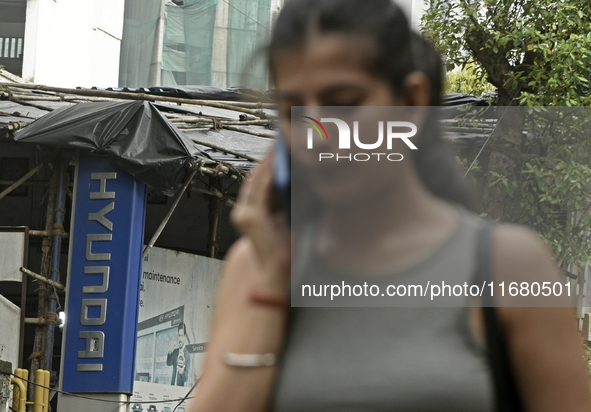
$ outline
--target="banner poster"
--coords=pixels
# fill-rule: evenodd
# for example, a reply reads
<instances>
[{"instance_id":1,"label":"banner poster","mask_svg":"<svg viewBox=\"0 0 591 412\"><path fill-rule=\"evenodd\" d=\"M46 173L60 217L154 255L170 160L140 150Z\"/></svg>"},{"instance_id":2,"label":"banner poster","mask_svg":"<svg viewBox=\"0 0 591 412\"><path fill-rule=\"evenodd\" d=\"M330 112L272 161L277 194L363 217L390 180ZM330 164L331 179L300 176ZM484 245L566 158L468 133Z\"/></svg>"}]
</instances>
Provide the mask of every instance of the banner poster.
<instances>
[{"instance_id":1,"label":"banner poster","mask_svg":"<svg viewBox=\"0 0 591 412\"><path fill-rule=\"evenodd\" d=\"M26 234L24 228L18 229L9 227L0 229L0 281L11 281L22 282L23 275L20 269L23 265L25 253L28 246L26 244Z\"/></svg>"},{"instance_id":2,"label":"banner poster","mask_svg":"<svg viewBox=\"0 0 591 412\"><path fill-rule=\"evenodd\" d=\"M139 403L132 404L131 411L171 412L179 402L156 402L150 405L149 401L173 400L183 398L200 376L215 294L223 261L191 254L153 247L143 261L141 280L133 395L131 401ZM189 401L185 401L176 411L183 412Z\"/></svg>"}]
</instances>

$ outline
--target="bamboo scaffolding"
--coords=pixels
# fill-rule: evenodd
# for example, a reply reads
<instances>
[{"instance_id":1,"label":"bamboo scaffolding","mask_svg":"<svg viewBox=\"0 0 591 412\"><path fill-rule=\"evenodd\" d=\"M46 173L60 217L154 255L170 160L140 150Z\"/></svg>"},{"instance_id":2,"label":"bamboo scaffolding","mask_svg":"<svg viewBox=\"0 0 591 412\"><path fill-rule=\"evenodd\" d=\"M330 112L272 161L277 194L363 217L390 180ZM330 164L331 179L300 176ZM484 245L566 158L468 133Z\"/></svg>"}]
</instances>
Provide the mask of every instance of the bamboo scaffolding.
<instances>
[{"instance_id":1,"label":"bamboo scaffolding","mask_svg":"<svg viewBox=\"0 0 591 412\"><path fill-rule=\"evenodd\" d=\"M153 246L162 232L169 220L190 183L196 174L199 169L194 169L184 183L181 189L177 194L171 207L167 213L154 234L145 248L143 252L142 259L145 258L149 251Z\"/></svg>"},{"instance_id":2,"label":"bamboo scaffolding","mask_svg":"<svg viewBox=\"0 0 591 412\"><path fill-rule=\"evenodd\" d=\"M48 196L45 220L45 231L48 235L43 237L41 249L42 253L40 269L40 276L46 279L50 278L51 264L51 256L52 236L50 236L53 230L55 211L55 201L57 193L57 174L53 172L47 191ZM44 350L45 344L45 325L37 325L35 329L34 339L32 352L29 358L31 361L31 375L35 376L36 372L40 365L44 363L45 354ZM47 295L49 291L45 283L41 282L38 288L38 295L37 318L45 318L47 309ZM33 401L36 387L30 382L28 390L28 399Z\"/></svg>"},{"instance_id":3,"label":"bamboo scaffolding","mask_svg":"<svg viewBox=\"0 0 591 412\"><path fill-rule=\"evenodd\" d=\"M65 291L65 286L48 278L46 278L27 269L21 266L20 271L37 280L44 283L56 288L56 289L61 291Z\"/></svg>"},{"instance_id":4,"label":"bamboo scaffolding","mask_svg":"<svg viewBox=\"0 0 591 412\"><path fill-rule=\"evenodd\" d=\"M9 123L5 126L2 128L11 131L16 131L22 129L30 124L26 122L13 122Z\"/></svg>"},{"instance_id":5,"label":"bamboo scaffolding","mask_svg":"<svg viewBox=\"0 0 591 412\"><path fill-rule=\"evenodd\" d=\"M33 185L37 184L44 185L48 185L50 181L44 180L33 179L29 179L25 182L21 183L21 185ZM0 180L0 185L10 185L14 184L17 180ZM68 182L68 186L71 187L74 185L70 182L69 184Z\"/></svg>"},{"instance_id":6,"label":"bamboo scaffolding","mask_svg":"<svg viewBox=\"0 0 591 412\"><path fill-rule=\"evenodd\" d=\"M259 137L268 138L274 139L276 137L275 134L258 132L243 128L234 126L227 125L223 127L229 130L239 131L238 132L251 134Z\"/></svg>"},{"instance_id":7,"label":"bamboo scaffolding","mask_svg":"<svg viewBox=\"0 0 591 412\"><path fill-rule=\"evenodd\" d=\"M98 97L69 95L69 96L60 95L50 96L52 95L34 94L22 94L12 93L12 96L18 99L26 100L41 101L53 101L57 102L64 101L62 102L82 101L105 102L116 101L120 99Z\"/></svg>"},{"instance_id":8,"label":"bamboo scaffolding","mask_svg":"<svg viewBox=\"0 0 591 412\"><path fill-rule=\"evenodd\" d=\"M210 126L216 123L212 118L208 118L200 117L196 119L187 118L171 117L167 116L172 123L202 124ZM215 118L223 125L261 125L265 126L271 124L269 119L241 121L242 120L223 120L219 118Z\"/></svg>"},{"instance_id":9,"label":"bamboo scaffolding","mask_svg":"<svg viewBox=\"0 0 591 412\"><path fill-rule=\"evenodd\" d=\"M27 324L42 325L46 325L50 323L47 319L43 318L32 318L26 317L28 318L24 318L24 323ZM62 320L58 318L56 322L57 322L58 326L62 324Z\"/></svg>"},{"instance_id":10,"label":"bamboo scaffolding","mask_svg":"<svg viewBox=\"0 0 591 412\"><path fill-rule=\"evenodd\" d=\"M197 144L209 147L216 150L223 152L255 162L260 162L260 160L256 158L249 155L219 146L212 143L206 142L201 141L190 137L190 140Z\"/></svg>"},{"instance_id":11,"label":"bamboo scaffolding","mask_svg":"<svg viewBox=\"0 0 591 412\"><path fill-rule=\"evenodd\" d=\"M208 237L207 248L209 257L215 258L218 250L218 235L219 221L221 209L221 199L217 196L211 196L208 203L209 219ZM222 189L222 184L219 178L210 178L210 188L218 190Z\"/></svg>"},{"instance_id":12,"label":"bamboo scaffolding","mask_svg":"<svg viewBox=\"0 0 591 412\"><path fill-rule=\"evenodd\" d=\"M224 203L228 206L233 207L236 203L236 199L228 195L226 195L220 191L214 188L209 188L209 189L198 187L192 187L190 191L194 192L214 196L218 197Z\"/></svg>"},{"instance_id":13,"label":"bamboo scaffolding","mask_svg":"<svg viewBox=\"0 0 591 412\"><path fill-rule=\"evenodd\" d=\"M29 229L29 235L32 236L42 236L40 237L49 236L53 236L53 234L52 232L48 232L44 230L33 230ZM69 236L69 234L64 232L62 235L62 238L68 238Z\"/></svg>"},{"instance_id":14,"label":"bamboo scaffolding","mask_svg":"<svg viewBox=\"0 0 591 412\"><path fill-rule=\"evenodd\" d=\"M41 163L31 170L21 178L14 183L10 186L0 193L0 199L1 199L20 186L20 185L31 177L41 169L44 165L45 164Z\"/></svg>"},{"instance_id":15,"label":"bamboo scaffolding","mask_svg":"<svg viewBox=\"0 0 591 412\"><path fill-rule=\"evenodd\" d=\"M20 113L19 112L16 116L14 113L16 112L11 113L2 111L0 111L0 115L5 116L11 116L18 117L27 118L35 120L35 118L24 115Z\"/></svg>"},{"instance_id":16,"label":"bamboo scaffolding","mask_svg":"<svg viewBox=\"0 0 591 412\"><path fill-rule=\"evenodd\" d=\"M37 108L41 110L48 111L53 111L54 109L27 101L13 97L11 93L3 92L5 91L0 91L0 99L3 99L12 101L20 104L25 106L29 106Z\"/></svg>"},{"instance_id":17,"label":"bamboo scaffolding","mask_svg":"<svg viewBox=\"0 0 591 412\"><path fill-rule=\"evenodd\" d=\"M178 98L144 93L122 92L92 89L73 89L30 84L19 84L17 88L24 89L28 89L73 94L81 96L105 97L126 100L142 100L154 102L162 102L179 103L194 106L199 106L212 107L247 113L262 119L269 117L266 113L261 110L252 109L228 103L220 103L207 100L183 98ZM14 83L0 83L0 87L4 87L15 88Z\"/></svg>"},{"instance_id":18,"label":"bamboo scaffolding","mask_svg":"<svg viewBox=\"0 0 591 412\"><path fill-rule=\"evenodd\" d=\"M96 89L63 89L68 91L53 93L68 93L71 95L62 95L56 94L52 96L48 94L43 95L39 93L29 92L31 90L50 91L41 89L41 86L32 88L24 88L19 84L9 83L8 90L18 90L19 96L29 99L29 98L36 99L40 96L44 96L48 98L56 98L52 101L66 100L71 99L75 100L87 100L87 98L105 99L109 101L115 98L89 96L85 96L84 99L81 99L78 90L88 90L103 91ZM276 104L272 103L246 102L239 101L211 100L207 99L206 101L217 104L228 104L243 109L261 109L276 110ZM122 93L138 93L140 92L127 91ZM160 96L157 94L148 93L145 93L154 96ZM104 90L108 92L117 92L113 90ZM0 83L0 86L6 85L8 83ZM171 96L162 96L163 97L176 98ZM95 100L98 101L105 101L103 100Z\"/></svg>"}]
</instances>

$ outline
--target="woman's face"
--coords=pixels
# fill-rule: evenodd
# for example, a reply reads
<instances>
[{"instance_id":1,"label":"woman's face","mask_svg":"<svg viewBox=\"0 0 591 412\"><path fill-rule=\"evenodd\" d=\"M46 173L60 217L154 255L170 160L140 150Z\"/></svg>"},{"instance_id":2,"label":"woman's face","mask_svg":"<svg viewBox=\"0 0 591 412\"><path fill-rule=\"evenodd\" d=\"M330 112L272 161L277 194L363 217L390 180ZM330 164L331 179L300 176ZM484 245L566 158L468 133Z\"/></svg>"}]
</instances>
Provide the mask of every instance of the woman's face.
<instances>
[{"instance_id":1,"label":"woman's face","mask_svg":"<svg viewBox=\"0 0 591 412\"><path fill-rule=\"evenodd\" d=\"M274 61L275 84L282 127L289 142L291 137L291 106L306 106L310 108L318 106L395 106L404 104L404 100L394 95L387 80L368 72L366 59L369 53L367 46L371 44L368 40L351 35L334 34L315 37L302 48L287 49L276 54Z\"/></svg>"},{"instance_id":2,"label":"woman's face","mask_svg":"<svg viewBox=\"0 0 591 412\"><path fill-rule=\"evenodd\" d=\"M393 93L390 83L384 78L373 74L367 67L367 61L372 52L372 43L366 38L350 35L332 34L316 36L303 47L287 49L275 53L273 61L274 65L275 85L278 100L280 125L287 140L291 146L292 127L304 127L299 119L291 119L291 106L305 106L304 115L317 119L323 116L318 113L321 106L411 106L428 104L428 83L425 88L425 76L417 73L409 75L406 82L412 92L399 96ZM361 164L354 162L319 162L309 153L297 149L292 145L292 163L298 163L306 175L305 180L322 200L329 203L347 201L353 197L358 198L377 187L386 188L396 175L411 162L410 149L401 141L395 139L393 150L404 155L406 161L396 162L365 162ZM336 138L329 142L317 140L314 146L336 144ZM336 126L326 125L329 135L334 135L329 127L336 130ZM419 98L424 93L424 100Z\"/></svg>"}]
</instances>

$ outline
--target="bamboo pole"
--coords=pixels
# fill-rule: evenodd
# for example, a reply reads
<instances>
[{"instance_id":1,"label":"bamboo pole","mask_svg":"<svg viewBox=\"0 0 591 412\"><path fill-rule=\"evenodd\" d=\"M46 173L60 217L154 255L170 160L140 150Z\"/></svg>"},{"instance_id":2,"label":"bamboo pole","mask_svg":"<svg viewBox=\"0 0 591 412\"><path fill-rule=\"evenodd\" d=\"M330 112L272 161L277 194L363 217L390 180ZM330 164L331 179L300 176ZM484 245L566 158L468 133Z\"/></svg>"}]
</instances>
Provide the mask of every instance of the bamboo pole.
<instances>
[{"instance_id":1,"label":"bamboo pole","mask_svg":"<svg viewBox=\"0 0 591 412\"><path fill-rule=\"evenodd\" d=\"M34 120L35 120L35 118L24 115L20 113L17 115L14 114L14 112L10 112L0 111L0 115L7 116L12 116L24 118L28 118Z\"/></svg>"},{"instance_id":2,"label":"bamboo pole","mask_svg":"<svg viewBox=\"0 0 591 412\"><path fill-rule=\"evenodd\" d=\"M12 123L8 123L4 128L10 131L16 131L22 129L30 124L31 123L25 122L10 122Z\"/></svg>"},{"instance_id":3,"label":"bamboo pole","mask_svg":"<svg viewBox=\"0 0 591 412\"><path fill-rule=\"evenodd\" d=\"M41 169L44 165L45 164L41 163L31 170L21 178L14 183L10 186L0 193L0 199L4 198L7 195L15 189L19 187L20 185L31 177Z\"/></svg>"},{"instance_id":4,"label":"bamboo pole","mask_svg":"<svg viewBox=\"0 0 591 412\"><path fill-rule=\"evenodd\" d=\"M52 236L52 232L47 232L43 230L29 230L29 235L32 236ZM64 233L62 236L62 238L68 238L69 236L69 234L68 233Z\"/></svg>"},{"instance_id":5,"label":"bamboo pole","mask_svg":"<svg viewBox=\"0 0 591 412\"><path fill-rule=\"evenodd\" d=\"M214 168L201 165L201 164L194 167L203 175L203 174L212 175L222 175L229 174L230 172L230 168L220 163L218 163Z\"/></svg>"},{"instance_id":6,"label":"bamboo pole","mask_svg":"<svg viewBox=\"0 0 591 412\"><path fill-rule=\"evenodd\" d=\"M189 137L191 141L192 141L197 144L209 147L213 149L227 153L255 162L260 162L260 160L256 158L249 155L219 146L212 143L200 141L191 137Z\"/></svg>"},{"instance_id":7,"label":"bamboo pole","mask_svg":"<svg viewBox=\"0 0 591 412\"><path fill-rule=\"evenodd\" d=\"M48 320L47 320L43 318L31 318L27 317L24 321L25 324L40 325L45 325L49 324ZM57 325L61 325L62 323L61 319L58 319L57 321Z\"/></svg>"},{"instance_id":8,"label":"bamboo pole","mask_svg":"<svg viewBox=\"0 0 591 412\"><path fill-rule=\"evenodd\" d=\"M207 99L206 101L223 104L230 104L237 107L251 109L268 109L272 110L276 109L276 104L274 103L250 102L222 100L213 100ZM33 90L52 91L54 90L44 90L41 87L49 89L49 86L35 85L37 87L28 87L29 85L18 84L9 83L0 83L0 87L6 85L11 89L21 89L21 93L26 93L21 96L40 96L39 94L31 93L27 93L27 91L33 89ZM78 95L78 90L92 90L100 92L103 90L91 89L77 89L59 88L68 91L59 91L59 93L70 93L75 100L80 98L75 96ZM137 93L129 91L124 93ZM56 96L51 96L45 95L45 97L54 97ZM155 94L151 94L149 95L159 96ZM161 96L164 97L172 97L170 96ZM104 90L108 92L111 90ZM54 89L58 88L50 87Z\"/></svg>"},{"instance_id":9,"label":"bamboo pole","mask_svg":"<svg viewBox=\"0 0 591 412\"><path fill-rule=\"evenodd\" d=\"M57 289L63 291L65 291L65 287L61 284L50 279L44 277L31 271L30 270L23 267L22 266L19 270L23 273L24 273L39 281L49 285L56 288Z\"/></svg>"},{"instance_id":10,"label":"bamboo pole","mask_svg":"<svg viewBox=\"0 0 591 412\"><path fill-rule=\"evenodd\" d=\"M52 239L49 234L52 233L53 229L55 210L55 202L57 191L57 173L53 173L49 184L48 193L48 200L46 212L45 231L49 235L43 237L42 244L42 253L40 275L46 279L50 276L51 260L51 251ZM30 357L31 363L30 376L35 376L37 370L40 364L44 362L44 354L43 349L45 346L45 326L39 324L35 329L33 352ZM38 284L38 299L37 318L45 318L47 306L47 295L48 289L45 283L42 282ZM35 386L30 382L28 389L28 397L31 402L34 398Z\"/></svg>"},{"instance_id":11,"label":"bamboo pole","mask_svg":"<svg viewBox=\"0 0 591 412\"><path fill-rule=\"evenodd\" d=\"M215 124L213 118L207 118L201 117L193 118L189 118L171 117L167 116L172 123L202 124L209 126ZM223 125L260 125L265 126L270 123L270 119L250 120L243 121L239 120L224 120L219 118L215 118Z\"/></svg>"},{"instance_id":12,"label":"bamboo pole","mask_svg":"<svg viewBox=\"0 0 591 412\"><path fill-rule=\"evenodd\" d=\"M55 288L55 284L59 284L60 278L60 264L62 240L63 227L66 210L66 192L67 168L68 162L62 159L61 153L54 164L54 171L58 176L55 212L53 231L51 270L48 277L52 281L50 285ZM45 351L45 361L43 370L52 370L55 338L55 323L47 323L46 328ZM46 315L47 318L57 318L58 298L56 292L47 296L48 304Z\"/></svg>"},{"instance_id":13,"label":"bamboo pole","mask_svg":"<svg viewBox=\"0 0 591 412\"><path fill-rule=\"evenodd\" d=\"M223 128L240 132L254 135L260 137L275 139L276 135L271 133L265 133L253 131L249 129L246 129L239 127L227 125L224 125Z\"/></svg>"},{"instance_id":14,"label":"bamboo pole","mask_svg":"<svg viewBox=\"0 0 591 412\"><path fill-rule=\"evenodd\" d=\"M41 101L64 102L81 101L104 102L119 101L118 99L98 97L84 96L85 97L70 95L53 95L55 96L47 95L27 94L23 94L13 93L12 96L18 99L24 100Z\"/></svg>"},{"instance_id":15,"label":"bamboo pole","mask_svg":"<svg viewBox=\"0 0 591 412\"><path fill-rule=\"evenodd\" d=\"M218 240L217 242L219 221L221 206L221 201L219 197L215 196L211 196L208 204L209 220L208 243L207 245L209 257L214 258L216 257L218 246ZM221 182L219 178L210 178L210 187L219 191L221 191Z\"/></svg>"},{"instance_id":16,"label":"bamboo pole","mask_svg":"<svg viewBox=\"0 0 591 412\"><path fill-rule=\"evenodd\" d=\"M171 216L190 183L196 174L199 169L194 169L184 183L181 189L176 196L172 205L147 245L144 249L142 259L145 258L149 251L153 246L162 232L169 220Z\"/></svg>"},{"instance_id":17,"label":"bamboo pole","mask_svg":"<svg viewBox=\"0 0 591 412\"><path fill-rule=\"evenodd\" d=\"M218 197L224 203L228 206L233 207L236 203L236 199L227 195L224 195L223 193L216 189L212 188L207 189L198 187L192 187L190 191Z\"/></svg>"},{"instance_id":18,"label":"bamboo pole","mask_svg":"<svg viewBox=\"0 0 591 412\"><path fill-rule=\"evenodd\" d=\"M83 96L108 97L125 100L142 100L155 102L158 101L162 102L179 103L190 105L212 107L247 113L259 118L266 118L269 116L261 110L255 110L227 103L220 103L213 101L197 99L181 98L177 98L144 93L126 92L120 92L103 90L89 89L73 89L30 84L19 84L17 88L26 89L31 89L45 91L51 91L61 93L68 93ZM15 85L11 83L0 83L0 87L4 87L15 88Z\"/></svg>"},{"instance_id":19,"label":"bamboo pole","mask_svg":"<svg viewBox=\"0 0 591 412\"><path fill-rule=\"evenodd\" d=\"M7 99L25 106L29 106L37 108L41 110L48 111L52 111L55 109L44 106L33 103L13 97L11 94L3 91L0 91L0 98Z\"/></svg>"},{"instance_id":20,"label":"bamboo pole","mask_svg":"<svg viewBox=\"0 0 591 412\"><path fill-rule=\"evenodd\" d=\"M38 184L46 185L48 183L46 181L42 181L33 179L29 179L28 181L24 182L21 183L21 186L27 186L31 185ZM0 180L0 185L11 185L15 183L17 181L13 180Z\"/></svg>"}]
</instances>

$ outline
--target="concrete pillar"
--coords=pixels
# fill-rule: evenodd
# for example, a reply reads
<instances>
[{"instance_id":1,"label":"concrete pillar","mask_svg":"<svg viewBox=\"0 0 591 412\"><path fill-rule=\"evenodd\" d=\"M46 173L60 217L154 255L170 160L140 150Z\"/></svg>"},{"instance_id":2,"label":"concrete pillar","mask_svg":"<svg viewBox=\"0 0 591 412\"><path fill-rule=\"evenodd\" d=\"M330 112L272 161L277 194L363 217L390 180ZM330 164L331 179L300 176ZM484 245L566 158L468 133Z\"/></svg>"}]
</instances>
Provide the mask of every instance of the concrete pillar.
<instances>
[{"instance_id":1,"label":"concrete pillar","mask_svg":"<svg viewBox=\"0 0 591 412\"><path fill-rule=\"evenodd\" d=\"M10 362L0 360L0 412L7 412L9 403L10 395L10 381L12 370L12 363Z\"/></svg>"},{"instance_id":2,"label":"concrete pillar","mask_svg":"<svg viewBox=\"0 0 591 412\"><path fill-rule=\"evenodd\" d=\"M87 393L82 395L97 399L98 400L91 400L72 396L65 394L59 394L58 398L59 412L129 412L131 406L125 402L129 402L129 396L125 394L109 394ZM109 402L101 402L98 399L107 401Z\"/></svg>"}]
</instances>

